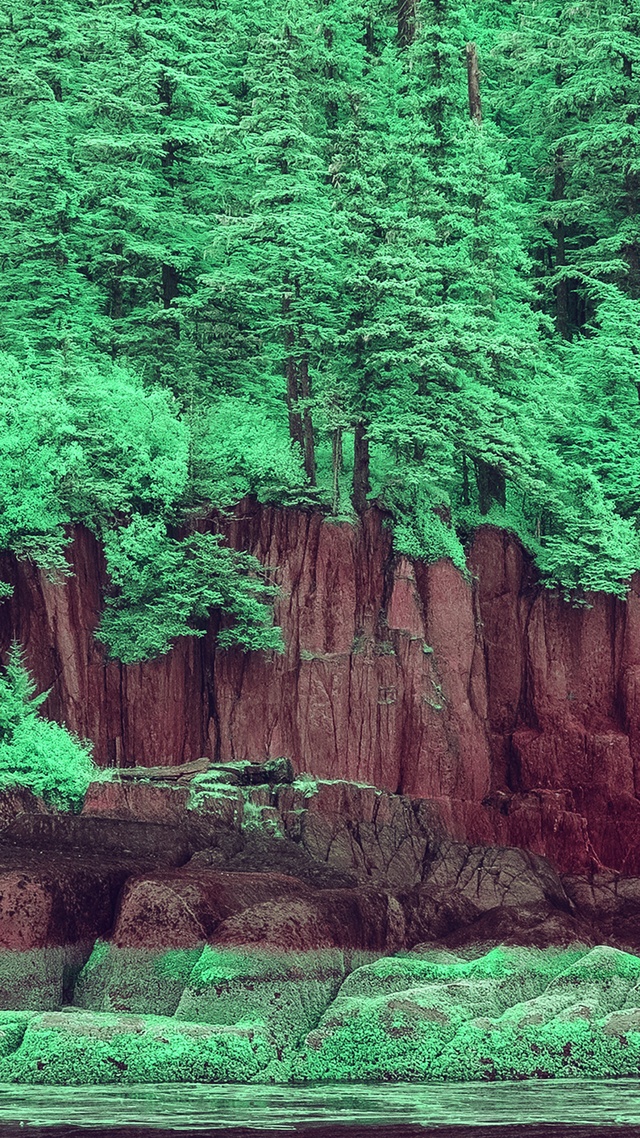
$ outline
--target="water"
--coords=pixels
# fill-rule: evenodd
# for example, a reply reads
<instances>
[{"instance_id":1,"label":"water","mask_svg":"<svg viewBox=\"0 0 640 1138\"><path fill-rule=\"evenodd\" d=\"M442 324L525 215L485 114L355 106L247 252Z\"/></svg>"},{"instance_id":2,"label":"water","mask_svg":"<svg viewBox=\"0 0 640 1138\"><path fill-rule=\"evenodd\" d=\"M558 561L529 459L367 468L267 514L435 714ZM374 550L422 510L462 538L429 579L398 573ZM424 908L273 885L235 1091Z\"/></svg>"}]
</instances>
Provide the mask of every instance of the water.
<instances>
[{"instance_id":1,"label":"water","mask_svg":"<svg viewBox=\"0 0 640 1138\"><path fill-rule=\"evenodd\" d=\"M432 1134L438 1138L507 1138L517 1135L540 1138L600 1138L606 1134L622 1138L640 1138L640 1078L596 1081L562 1080L509 1083L270 1086L205 1085L201 1084L85 1087L22 1087L0 1084L0 1138L73 1138L86 1133L88 1138L157 1138L177 1132L225 1138L257 1138L261 1135L293 1134L321 1138L427 1138Z\"/></svg>"}]
</instances>

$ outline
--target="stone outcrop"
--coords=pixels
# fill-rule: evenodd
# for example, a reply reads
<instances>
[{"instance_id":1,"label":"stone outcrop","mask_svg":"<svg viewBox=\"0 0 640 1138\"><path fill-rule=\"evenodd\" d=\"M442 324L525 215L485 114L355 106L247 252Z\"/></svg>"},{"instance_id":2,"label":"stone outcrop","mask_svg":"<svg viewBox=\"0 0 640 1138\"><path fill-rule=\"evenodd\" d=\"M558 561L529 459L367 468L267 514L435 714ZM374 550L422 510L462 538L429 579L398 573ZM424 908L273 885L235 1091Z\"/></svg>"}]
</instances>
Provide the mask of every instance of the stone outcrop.
<instances>
[{"instance_id":1,"label":"stone outcrop","mask_svg":"<svg viewBox=\"0 0 640 1138\"><path fill-rule=\"evenodd\" d=\"M0 846L0 1004L6 1008L53 1010L70 999L91 1011L176 1014L196 958L207 945L226 955L250 952L252 962L275 953L330 954L332 976L345 977L359 954L383 956L425 944L456 950L477 942L546 946L603 942L634 950L640 946L640 889L614 875L560 877L548 859L516 848L468 845L450 840L431 804L363 786L309 779L255 785L258 776L270 777L270 770L254 764L243 785L237 767L229 771L230 783L221 783L217 767L195 776L185 799L172 782L154 784L150 801L148 783L99 783L90 789L82 816L61 815L23 794L22 827L10 823L4 831L12 843ZM140 821L131 814L138 804L143 815L151 800L153 821ZM16 797L0 794L0 811L6 813ZM45 846L33 849L34 822ZM126 838L128 855L117 845ZM171 842L180 834L181 851ZM219 807L232 799L234 810Z\"/></svg>"},{"instance_id":2,"label":"stone outcrop","mask_svg":"<svg viewBox=\"0 0 640 1138\"><path fill-rule=\"evenodd\" d=\"M640 872L640 800L637 795L640 754L640 578L625 603L604 595L590 596L588 606L576 607L537 584L532 566L515 539L489 526L478 530L470 551L468 581L447 561L428 566L393 557L383 515L372 507L358 527L328 523L319 512L262 507L245 500L231 517L202 523L222 530L235 547L250 550L272 567L283 591L277 611L287 646L285 655L215 650L216 620L204 639L182 639L168 656L139 666L108 662L92 634L99 618L106 577L102 555L92 535L78 528L68 552L75 576L55 584L32 565L4 556L1 576L14 582L15 596L0 607L0 649L19 638L40 686L52 688L45 711L94 743L99 761L123 766L177 764L204 756L223 761L288 757L299 772L366 783L436 803L452 839L472 844L519 846L548 857L566 874L613 868L631 876ZM153 817L153 793L148 788L147 818Z\"/></svg>"},{"instance_id":3,"label":"stone outcrop","mask_svg":"<svg viewBox=\"0 0 640 1138\"><path fill-rule=\"evenodd\" d=\"M0 1081L30 1084L201 1082L261 1082L470 1081L518 1080L525 1078L587 1078L637 1077L640 1066L640 957L602 945L593 948L578 942L557 950L498 946L488 950L475 946L456 953L431 947L408 954L363 961L334 950L298 951L230 950L206 944L196 956L180 962L182 994L174 1011L161 1014L71 1006L56 1010L0 1011ZM169 977L174 962L155 960Z\"/></svg>"}]
</instances>

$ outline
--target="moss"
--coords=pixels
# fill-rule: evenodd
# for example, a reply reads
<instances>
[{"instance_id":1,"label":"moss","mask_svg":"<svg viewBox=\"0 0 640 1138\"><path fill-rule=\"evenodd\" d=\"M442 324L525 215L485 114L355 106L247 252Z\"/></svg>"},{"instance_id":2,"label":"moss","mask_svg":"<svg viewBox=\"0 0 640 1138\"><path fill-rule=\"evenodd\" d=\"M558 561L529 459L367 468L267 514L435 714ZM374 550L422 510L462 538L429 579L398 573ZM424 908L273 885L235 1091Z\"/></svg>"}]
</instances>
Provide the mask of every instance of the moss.
<instances>
[{"instance_id":1,"label":"moss","mask_svg":"<svg viewBox=\"0 0 640 1138\"><path fill-rule=\"evenodd\" d=\"M91 950L91 944L80 942L72 945L37 948L20 951L16 950L0 949L0 1008L18 1010L44 1010L58 1008L70 994L75 980Z\"/></svg>"},{"instance_id":2,"label":"moss","mask_svg":"<svg viewBox=\"0 0 640 1138\"><path fill-rule=\"evenodd\" d=\"M640 958L605 947L590 951L580 946L570 950L499 948L467 961L444 952L382 959L352 973L293 1063L293 1077L298 1080L433 1079L464 1081L534 1077L608 1077L637 1074L640 1055L640 1010L624 1006L635 998Z\"/></svg>"},{"instance_id":3,"label":"moss","mask_svg":"<svg viewBox=\"0 0 640 1138\"><path fill-rule=\"evenodd\" d=\"M23 1010L24 1011L0 1011L0 1058L10 1055L18 1049L21 1044L30 1020L37 1016L39 1012Z\"/></svg>"},{"instance_id":4,"label":"moss","mask_svg":"<svg viewBox=\"0 0 640 1138\"><path fill-rule=\"evenodd\" d=\"M263 1023L276 1043L280 1059L298 1046L336 995L346 970L344 955L340 950L324 950L293 953L260 948L240 950L207 945L195 966L176 1012L176 1018L197 1022L232 1024L246 1020Z\"/></svg>"},{"instance_id":5,"label":"moss","mask_svg":"<svg viewBox=\"0 0 640 1138\"><path fill-rule=\"evenodd\" d=\"M275 806L257 803L250 801L245 801L243 813L242 830L258 830L271 837L284 838L284 829L281 817Z\"/></svg>"},{"instance_id":6,"label":"moss","mask_svg":"<svg viewBox=\"0 0 640 1138\"><path fill-rule=\"evenodd\" d=\"M260 1026L248 1024L226 1027L181 1023L167 1017L112 1015L68 1010L64 1012L46 1013L29 1020L20 1048L0 1061L0 1082L42 1085L178 1082L247 1082L266 1066L274 1054Z\"/></svg>"},{"instance_id":7,"label":"moss","mask_svg":"<svg viewBox=\"0 0 640 1138\"><path fill-rule=\"evenodd\" d=\"M141 948L119 948L112 944L98 941L88 961L79 976L74 995L74 1003L79 1007L93 1011L110 1012L124 1011L169 1016L175 1012L192 970L202 951L202 945L187 949L166 950L162 952Z\"/></svg>"},{"instance_id":8,"label":"moss","mask_svg":"<svg viewBox=\"0 0 640 1138\"><path fill-rule=\"evenodd\" d=\"M640 1032L631 1032L613 1036L605 1031L607 1016L592 1022L584 1018L578 1017L572 1020L557 1018L546 1024L520 1027L506 1023L493 1026L469 1023L462 1026L454 1040L447 1045L434 1065L433 1077L455 1081L491 1079L510 1080L535 1077L598 1078L637 1076L640 1064Z\"/></svg>"},{"instance_id":9,"label":"moss","mask_svg":"<svg viewBox=\"0 0 640 1138\"><path fill-rule=\"evenodd\" d=\"M430 951L371 960L370 954L333 951L299 952L206 945L203 949L145 954L146 1003L181 997L174 1016L99 1013L70 1008L57 1012L0 1012L0 1082L51 1083L90 1083L180 1081L277 1082L298 1081L431 1080L466 1081L542 1077L601 1078L637 1075L640 1065L640 958L608 947L543 950L502 946L476 956ZM133 963L99 941L82 974L87 985L117 961L119 984L131 983ZM138 984L136 999L141 998L145 985Z\"/></svg>"}]
</instances>

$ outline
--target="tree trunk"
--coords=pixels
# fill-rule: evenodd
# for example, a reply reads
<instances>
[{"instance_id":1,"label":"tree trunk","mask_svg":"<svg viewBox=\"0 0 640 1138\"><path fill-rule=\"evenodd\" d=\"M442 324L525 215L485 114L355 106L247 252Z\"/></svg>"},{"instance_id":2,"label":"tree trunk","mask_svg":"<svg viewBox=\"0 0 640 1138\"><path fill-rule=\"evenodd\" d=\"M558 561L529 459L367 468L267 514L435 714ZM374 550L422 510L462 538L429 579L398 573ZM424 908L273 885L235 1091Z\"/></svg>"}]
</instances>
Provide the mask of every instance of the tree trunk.
<instances>
[{"instance_id":1,"label":"tree trunk","mask_svg":"<svg viewBox=\"0 0 640 1138\"><path fill-rule=\"evenodd\" d=\"M506 505L506 483L505 476L496 468L479 457L475 462L476 477L478 492L479 510L481 515L486 515L489 511L493 500L497 501L504 509Z\"/></svg>"},{"instance_id":2,"label":"tree trunk","mask_svg":"<svg viewBox=\"0 0 640 1138\"><path fill-rule=\"evenodd\" d=\"M569 318L569 282L565 277L556 286L556 331L565 339L570 339ZM555 153L554 164L554 183L552 195L552 201L558 201L563 200L565 196L566 177L564 168L562 147L558 147ZM566 230L563 220L557 220L555 229L556 241L555 262L556 268L566 266L566 255L565 242Z\"/></svg>"},{"instance_id":3,"label":"tree trunk","mask_svg":"<svg viewBox=\"0 0 640 1138\"><path fill-rule=\"evenodd\" d=\"M466 57L468 88L468 97L469 113L472 120L479 124L482 122L482 114L480 90L480 73L479 69L476 44L469 42L466 46Z\"/></svg>"},{"instance_id":4,"label":"tree trunk","mask_svg":"<svg viewBox=\"0 0 640 1138\"><path fill-rule=\"evenodd\" d=\"M109 315L112 319L117 320L121 318L123 313L123 294L121 278L124 266L123 261L123 248L122 244L113 245L112 252L117 261L113 268L109 282Z\"/></svg>"},{"instance_id":5,"label":"tree trunk","mask_svg":"<svg viewBox=\"0 0 640 1138\"><path fill-rule=\"evenodd\" d=\"M294 442L298 444L304 454L304 442L302 416L297 409L298 399L298 387L296 363L293 356L289 355L285 362L287 386L287 401L290 436Z\"/></svg>"},{"instance_id":6,"label":"tree trunk","mask_svg":"<svg viewBox=\"0 0 640 1138\"><path fill-rule=\"evenodd\" d=\"M397 6L397 27L398 41L400 48L404 50L412 44L414 40L416 31L416 22L417 0L396 0Z\"/></svg>"},{"instance_id":7,"label":"tree trunk","mask_svg":"<svg viewBox=\"0 0 640 1138\"><path fill-rule=\"evenodd\" d=\"M332 511L334 515L338 513L340 504L340 499L339 476L342 471L342 428L338 427L332 433Z\"/></svg>"},{"instance_id":8,"label":"tree trunk","mask_svg":"<svg viewBox=\"0 0 640 1138\"><path fill-rule=\"evenodd\" d=\"M173 299L178 293L179 274L175 267L169 264L162 264L162 289L163 307L168 310Z\"/></svg>"},{"instance_id":9,"label":"tree trunk","mask_svg":"<svg viewBox=\"0 0 640 1138\"><path fill-rule=\"evenodd\" d=\"M640 295L640 248L637 241L634 241L624 247L623 251L629 267L627 282L627 291L632 298L637 299ZM625 197L627 215L635 217L638 212L638 201L640 194L640 177L635 169L628 169L625 173ZM629 57L623 56L623 75L631 82L633 78L633 63ZM627 124L633 127L636 122L636 111L630 111L626 117Z\"/></svg>"},{"instance_id":10,"label":"tree trunk","mask_svg":"<svg viewBox=\"0 0 640 1138\"><path fill-rule=\"evenodd\" d=\"M294 337L293 329L287 323L287 317L290 311L291 297L287 287L289 282L285 281L285 289L282 296L282 312L284 324L284 335L287 352L285 363L286 387L286 400L288 409L289 429L291 439L298 445L304 455L304 442L302 417L298 409L298 379L296 363L293 355Z\"/></svg>"},{"instance_id":11,"label":"tree trunk","mask_svg":"<svg viewBox=\"0 0 640 1138\"><path fill-rule=\"evenodd\" d=\"M311 485L315 486L316 482L315 448L312 416L310 408L307 404L304 409L302 415L303 446L304 466ZM305 355L300 361L298 369L300 394L305 401L309 400L311 395L308 368L308 360Z\"/></svg>"},{"instance_id":12,"label":"tree trunk","mask_svg":"<svg viewBox=\"0 0 640 1138\"><path fill-rule=\"evenodd\" d=\"M353 493L352 498L353 506L357 513L363 513L367 506L367 495L370 489L369 474L369 444L366 435L366 424L362 420L355 425L354 439Z\"/></svg>"},{"instance_id":13,"label":"tree trunk","mask_svg":"<svg viewBox=\"0 0 640 1138\"><path fill-rule=\"evenodd\" d=\"M368 18L365 24L365 30L363 38L363 43L368 53L373 55L375 48L375 39L372 19Z\"/></svg>"},{"instance_id":14,"label":"tree trunk","mask_svg":"<svg viewBox=\"0 0 640 1138\"><path fill-rule=\"evenodd\" d=\"M463 505L467 507L470 503L470 497L469 478L467 458L466 454L462 453L462 491Z\"/></svg>"}]
</instances>

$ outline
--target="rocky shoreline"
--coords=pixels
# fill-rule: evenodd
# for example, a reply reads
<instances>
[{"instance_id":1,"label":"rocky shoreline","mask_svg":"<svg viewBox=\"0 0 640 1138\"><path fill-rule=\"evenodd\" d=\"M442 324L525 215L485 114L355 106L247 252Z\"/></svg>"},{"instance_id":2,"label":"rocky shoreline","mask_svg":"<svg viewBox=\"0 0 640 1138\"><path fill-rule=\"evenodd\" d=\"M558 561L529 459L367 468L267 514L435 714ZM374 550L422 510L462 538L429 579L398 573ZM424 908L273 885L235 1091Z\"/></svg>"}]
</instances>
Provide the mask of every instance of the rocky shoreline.
<instances>
[{"instance_id":1,"label":"rocky shoreline","mask_svg":"<svg viewBox=\"0 0 640 1138\"><path fill-rule=\"evenodd\" d=\"M561 876L546 858L516 848L466 845L450 839L436 803L347 782L295 777L287 759L262 763L201 764L199 769L135 772L91 784L80 815L60 815L26 791L4 792L0 808L0 1082L43 1084L177 1081L452 1080L635 1076L640 1069L640 880L612 872Z\"/></svg>"}]
</instances>

